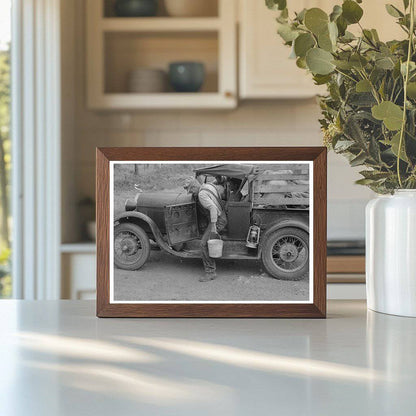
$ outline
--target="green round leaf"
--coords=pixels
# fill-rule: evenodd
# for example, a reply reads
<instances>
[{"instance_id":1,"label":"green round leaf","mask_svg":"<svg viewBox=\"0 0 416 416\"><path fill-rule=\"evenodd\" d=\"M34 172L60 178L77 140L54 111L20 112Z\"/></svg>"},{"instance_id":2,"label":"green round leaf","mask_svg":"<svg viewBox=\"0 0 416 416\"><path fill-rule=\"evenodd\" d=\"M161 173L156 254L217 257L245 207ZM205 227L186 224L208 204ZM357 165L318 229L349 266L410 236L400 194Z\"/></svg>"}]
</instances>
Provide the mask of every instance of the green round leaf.
<instances>
[{"instance_id":1,"label":"green round leaf","mask_svg":"<svg viewBox=\"0 0 416 416\"><path fill-rule=\"evenodd\" d=\"M386 70L390 70L394 69L395 63L392 57L381 57L380 59L376 59L375 63L376 67Z\"/></svg>"},{"instance_id":2,"label":"green round leaf","mask_svg":"<svg viewBox=\"0 0 416 416\"><path fill-rule=\"evenodd\" d=\"M328 16L322 9L316 8L312 8L307 10L305 14L304 24L311 32L317 35L326 31L328 22L329 21Z\"/></svg>"},{"instance_id":3,"label":"green round leaf","mask_svg":"<svg viewBox=\"0 0 416 416\"><path fill-rule=\"evenodd\" d=\"M345 31L344 35L340 38L340 42L345 43L349 43L357 38L356 37L356 36L350 32L349 31ZM338 29L338 24L337 27Z\"/></svg>"},{"instance_id":4,"label":"green round leaf","mask_svg":"<svg viewBox=\"0 0 416 416\"><path fill-rule=\"evenodd\" d=\"M303 8L305 9L302 9L299 13L295 13L296 15L295 21L296 20L300 22L303 23L304 19L307 9Z\"/></svg>"},{"instance_id":5,"label":"green round leaf","mask_svg":"<svg viewBox=\"0 0 416 416\"><path fill-rule=\"evenodd\" d=\"M378 120L382 120L387 128L388 129L394 131L401 129L402 124L403 112L400 106L397 105L390 101L384 101L379 104L372 107L372 116Z\"/></svg>"},{"instance_id":6,"label":"green round leaf","mask_svg":"<svg viewBox=\"0 0 416 416\"><path fill-rule=\"evenodd\" d=\"M336 23L330 21L327 25L326 30L318 35L318 41L319 47L329 52L331 52L335 51L337 42L338 30Z\"/></svg>"},{"instance_id":7,"label":"green round leaf","mask_svg":"<svg viewBox=\"0 0 416 416\"><path fill-rule=\"evenodd\" d=\"M333 58L332 54L322 49L318 48L313 48L308 51L306 55L306 62L309 69L313 74L326 75L330 73L335 69L335 65L333 63Z\"/></svg>"},{"instance_id":8,"label":"green round leaf","mask_svg":"<svg viewBox=\"0 0 416 416\"><path fill-rule=\"evenodd\" d=\"M372 90L370 81L369 81L365 79L360 81L356 84L356 91L359 92L371 92L371 90Z\"/></svg>"},{"instance_id":9,"label":"green round leaf","mask_svg":"<svg viewBox=\"0 0 416 416\"><path fill-rule=\"evenodd\" d=\"M342 4L343 13L342 15L349 24L353 24L359 22L363 15L363 10L355 1L351 0L347 0Z\"/></svg>"},{"instance_id":10,"label":"green round leaf","mask_svg":"<svg viewBox=\"0 0 416 416\"><path fill-rule=\"evenodd\" d=\"M403 77L407 76L406 75L407 69L407 64L406 62L402 62L400 66L400 70ZM416 70L416 65L414 62L410 61L409 64L409 73L411 73Z\"/></svg>"},{"instance_id":11,"label":"green round leaf","mask_svg":"<svg viewBox=\"0 0 416 416\"><path fill-rule=\"evenodd\" d=\"M408 83L407 88L407 97L411 99L416 100L416 82L410 82L412 83Z\"/></svg>"},{"instance_id":12,"label":"green round leaf","mask_svg":"<svg viewBox=\"0 0 416 416\"><path fill-rule=\"evenodd\" d=\"M323 85L330 82L331 80L331 75L323 75L315 74L313 77L313 79L316 85Z\"/></svg>"},{"instance_id":13,"label":"green round leaf","mask_svg":"<svg viewBox=\"0 0 416 416\"><path fill-rule=\"evenodd\" d=\"M338 5L336 5L333 7L333 11L330 15L330 20L331 22L335 22L342 13L342 7Z\"/></svg>"},{"instance_id":14,"label":"green round leaf","mask_svg":"<svg viewBox=\"0 0 416 416\"><path fill-rule=\"evenodd\" d=\"M394 6L390 4L386 4L386 6L385 6L388 13L392 16L396 18L402 17L404 16L402 12Z\"/></svg>"},{"instance_id":15,"label":"green round leaf","mask_svg":"<svg viewBox=\"0 0 416 416\"><path fill-rule=\"evenodd\" d=\"M348 24L346 20L343 16L340 16L336 21L337 26L339 34L342 36L344 36L345 35Z\"/></svg>"},{"instance_id":16,"label":"green round leaf","mask_svg":"<svg viewBox=\"0 0 416 416\"><path fill-rule=\"evenodd\" d=\"M336 24L337 23L331 22L328 25L328 29L331 40L334 45L336 45L338 34L338 28Z\"/></svg>"},{"instance_id":17,"label":"green round leaf","mask_svg":"<svg viewBox=\"0 0 416 416\"><path fill-rule=\"evenodd\" d=\"M303 33L297 37L294 43L294 49L297 57L305 57L307 52L316 45L313 36L309 33Z\"/></svg>"},{"instance_id":18,"label":"green round leaf","mask_svg":"<svg viewBox=\"0 0 416 416\"><path fill-rule=\"evenodd\" d=\"M351 62L352 67L359 69L363 69L367 64L368 62L365 57L357 53L353 53L355 54L352 54L349 60L350 64Z\"/></svg>"},{"instance_id":19,"label":"green round leaf","mask_svg":"<svg viewBox=\"0 0 416 416\"><path fill-rule=\"evenodd\" d=\"M391 146L391 150L392 152L396 157L399 156L399 148L400 150L400 159L406 162L409 162L403 145L403 142L401 148L400 147L400 132L399 132L394 135L390 141L386 140L380 141L384 144L388 146Z\"/></svg>"},{"instance_id":20,"label":"green round leaf","mask_svg":"<svg viewBox=\"0 0 416 416\"><path fill-rule=\"evenodd\" d=\"M348 60L334 60L333 62L338 69L343 70L348 70L352 69L353 66L351 64Z\"/></svg>"},{"instance_id":21,"label":"green round leaf","mask_svg":"<svg viewBox=\"0 0 416 416\"><path fill-rule=\"evenodd\" d=\"M318 37L318 44L320 48L326 50L324 51L332 52L333 50L333 43L332 45L331 39L328 32L324 33L321 33Z\"/></svg>"},{"instance_id":22,"label":"green round leaf","mask_svg":"<svg viewBox=\"0 0 416 416\"><path fill-rule=\"evenodd\" d=\"M286 43L290 42L294 40L298 37L299 33L298 31L292 29L292 27L288 24L278 24L278 28L277 31L278 33Z\"/></svg>"},{"instance_id":23,"label":"green round leaf","mask_svg":"<svg viewBox=\"0 0 416 416\"><path fill-rule=\"evenodd\" d=\"M269 9L274 10L283 10L285 9L287 4L286 0L266 0L266 5Z\"/></svg>"},{"instance_id":24,"label":"green round leaf","mask_svg":"<svg viewBox=\"0 0 416 416\"><path fill-rule=\"evenodd\" d=\"M304 69L308 68L307 67L306 63L306 59L304 57L300 57L296 60L296 64L299 68Z\"/></svg>"},{"instance_id":25,"label":"green round leaf","mask_svg":"<svg viewBox=\"0 0 416 416\"><path fill-rule=\"evenodd\" d=\"M371 29L371 31L373 38L376 42L379 42L380 41L377 30L375 29Z\"/></svg>"}]
</instances>

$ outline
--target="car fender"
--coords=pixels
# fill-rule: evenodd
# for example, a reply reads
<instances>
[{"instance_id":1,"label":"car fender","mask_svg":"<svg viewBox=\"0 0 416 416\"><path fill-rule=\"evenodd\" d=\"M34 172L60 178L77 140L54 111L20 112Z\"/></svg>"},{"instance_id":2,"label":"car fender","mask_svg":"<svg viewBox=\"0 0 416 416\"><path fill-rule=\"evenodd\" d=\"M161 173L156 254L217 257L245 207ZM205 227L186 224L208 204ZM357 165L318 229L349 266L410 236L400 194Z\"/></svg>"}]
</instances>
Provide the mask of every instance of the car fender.
<instances>
[{"instance_id":1,"label":"car fender","mask_svg":"<svg viewBox=\"0 0 416 416\"><path fill-rule=\"evenodd\" d=\"M163 238L162 234L159 228L155 222L148 216L140 212L134 211L127 211L129 212L124 212L115 216L114 221L114 225L120 222L131 222L141 226L143 222L147 223L151 231L156 242L161 249L177 257L181 257L185 258L189 257L193 257L190 253L184 252L179 252L172 249Z\"/></svg>"},{"instance_id":2,"label":"car fender","mask_svg":"<svg viewBox=\"0 0 416 416\"><path fill-rule=\"evenodd\" d=\"M286 219L279 222L277 222L272 226L265 232L264 232L262 236L261 236L260 251L262 247L268 236L274 232L280 229L288 227L298 228L308 233L309 233L309 228L308 224L304 222L299 220L290 219Z\"/></svg>"}]
</instances>

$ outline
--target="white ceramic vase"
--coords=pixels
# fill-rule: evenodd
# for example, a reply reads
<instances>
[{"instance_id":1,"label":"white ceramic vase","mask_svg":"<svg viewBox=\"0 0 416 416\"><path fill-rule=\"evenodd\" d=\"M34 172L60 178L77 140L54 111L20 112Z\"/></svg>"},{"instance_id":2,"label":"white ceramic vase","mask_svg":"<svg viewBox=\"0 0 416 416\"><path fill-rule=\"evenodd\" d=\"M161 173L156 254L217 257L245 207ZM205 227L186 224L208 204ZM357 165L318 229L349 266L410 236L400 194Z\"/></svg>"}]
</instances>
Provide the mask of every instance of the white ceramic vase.
<instances>
[{"instance_id":1,"label":"white ceramic vase","mask_svg":"<svg viewBox=\"0 0 416 416\"><path fill-rule=\"evenodd\" d=\"M393 196L380 196L370 201L366 208L366 269L367 303L369 309L384 313L412 317L416 317L416 190L397 190Z\"/></svg>"}]
</instances>

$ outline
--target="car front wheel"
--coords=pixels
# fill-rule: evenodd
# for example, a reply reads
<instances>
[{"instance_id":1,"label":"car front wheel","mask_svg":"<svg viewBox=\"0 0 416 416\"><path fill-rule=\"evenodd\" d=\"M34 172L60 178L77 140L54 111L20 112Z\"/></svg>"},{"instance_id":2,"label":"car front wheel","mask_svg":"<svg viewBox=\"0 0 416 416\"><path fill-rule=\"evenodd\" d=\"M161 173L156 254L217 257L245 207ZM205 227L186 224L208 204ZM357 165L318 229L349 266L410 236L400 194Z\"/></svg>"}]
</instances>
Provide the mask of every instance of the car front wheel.
<instances>
[{"instance_id":1,"label":"car front wheel","mask_svg":"<svg viewBox=\"0 0 416 416\"><path fill-rule=\"evenodd\" d=\"M308 233L300 229L292 227L286 227L275 231L268 236L264 242L262 250L262 263L267 272L273 277L277 279L295 281L300 280L308 273L309 267L309 237Z\"/></svg>"},{"instance_id":2,"label":"car front wheel","mask_svg":"<svg viewBox=\"0 0 416 416\"><path fill-rule=\"evenodd\" d=\"M149 239L145 231L138 225L130 223L120 223L114 227L114 262L117 268L128 270L136 270L142 267L149 257L151 248Z\"/></svg>"}]
</instances>

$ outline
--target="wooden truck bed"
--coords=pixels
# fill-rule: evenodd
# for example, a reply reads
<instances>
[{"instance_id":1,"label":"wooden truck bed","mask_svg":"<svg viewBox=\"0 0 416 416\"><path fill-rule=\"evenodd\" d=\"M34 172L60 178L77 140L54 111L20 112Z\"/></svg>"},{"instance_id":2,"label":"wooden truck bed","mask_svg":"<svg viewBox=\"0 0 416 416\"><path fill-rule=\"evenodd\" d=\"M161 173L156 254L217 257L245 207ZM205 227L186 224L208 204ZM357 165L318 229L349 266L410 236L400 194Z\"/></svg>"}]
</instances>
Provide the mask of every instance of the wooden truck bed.
<instances>
[{"instance_id":1,"label":"wooden truck bed","mask_svg":"<svg viewBox=\"0 0 416 416\"><path fill-rule=\"evenodd\" d=\"M286 168L279 171L270 171L266 170L257 176L253 183L253 201L256 206L279 206L283 205L304 207L309 206L309 168L303 164L289 164L284 167Z\"/></svg>"}]
</instances>

